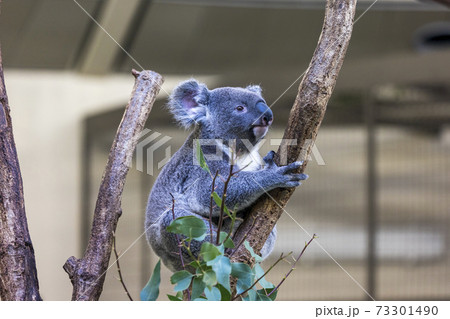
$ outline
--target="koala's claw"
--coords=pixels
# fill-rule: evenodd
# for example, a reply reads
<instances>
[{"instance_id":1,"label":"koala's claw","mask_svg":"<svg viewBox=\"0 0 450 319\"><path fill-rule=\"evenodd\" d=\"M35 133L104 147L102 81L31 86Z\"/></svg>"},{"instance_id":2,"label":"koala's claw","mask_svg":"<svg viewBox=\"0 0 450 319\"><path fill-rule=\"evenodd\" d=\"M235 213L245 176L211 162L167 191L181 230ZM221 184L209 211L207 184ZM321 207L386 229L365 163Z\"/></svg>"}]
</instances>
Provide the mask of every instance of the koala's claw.
<instances>
[{"instance_id":1,"label":"koala's claw","mask_svg":"<svg viewBox=\"0 0 450 319\"><path fill-rule=\"evenodd\" d=\"M283 181L279 187L286 188L290 188L297 187L301 185L300 181L306 180L309 176L305 174L294 173L302 166L303 162L296 162L289 164L289 165L278 168L280 173L283 175Z\"/></svg>"},{"instance_id":2,"label":"koala's claw","mask_svg":"<svg viewBox=\"0 0 450 319\"><path fill-rule=\"evenodd\" d=\"M286 166L283 166L282 169L283 174L289 173L298 169L299 168L300 168L303 163L302 161L299 161L292 163Z\"/></svg>"},{"instance_id":3,"label":"koala's claw","mask_svg":"<svg viewBox=\"0 0 450 319\"><path fill-rule=\"evenodd\" d=\"M264 162L270 166L274 165L275 164L274 161L274 157L276 153L273 151L269 151L267 155L263 158Z\"/></svg>"},{"instance_id":4,"label":"koala's claw","mask_svg":"<svg viewBox=\"0 0 450 319\"><path fill-rule=\"evenodd\" d=\"M283 187L288 188L292 188L297 187L301 185L301 182L295 181L289 181L288 183L287 181Z\"/></svg>"},{"instance_id":5,"label":"koala's claw","mask_svg":"<svg viewBox=\"0 0 450 319\"><path fill-rule=\"evenodd\" d=\"M306 180L309 176L306 174L292 174L291 176L291 180L296 181Z\"/></svg>"}]
</instances>

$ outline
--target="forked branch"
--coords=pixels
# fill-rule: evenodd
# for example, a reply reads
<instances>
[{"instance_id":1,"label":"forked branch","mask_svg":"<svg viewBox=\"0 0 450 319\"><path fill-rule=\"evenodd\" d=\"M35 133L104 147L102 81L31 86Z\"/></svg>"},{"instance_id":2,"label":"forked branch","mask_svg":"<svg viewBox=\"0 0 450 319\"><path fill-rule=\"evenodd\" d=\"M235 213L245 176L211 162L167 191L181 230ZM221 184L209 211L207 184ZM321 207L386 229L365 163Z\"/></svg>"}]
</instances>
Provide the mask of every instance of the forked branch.
<instances>
[{"instance_id":1,"label":"forked branch","mask_svg":"<svg viewBox=\"0 0 450 319\"><path fill-rule=\"evenodd\" d=\"M343 63L345 55L351 36L356 5L357 0L328 0L322 32L317 46L309 66L299 86L297 95L289 117L289 121L284 134L282 143L275 158L275 162L279 163L280 158L287 159L287 164L300 159L305 161L299 172L303 173L319 128L325 113L326 107L336 83L337 77ZM255 252L259 252L282 213L284 208L295 189L275 189L262 196L254 205L234 237L234 241L239 242L245 235ZM234 262L244 262L250 264L252 259L245 247L241 246L232 256ZM296 145L290 146L286 143L292 140L297 140Z\"/></svg>"},{"instance_id":2,"label":"forked branch","mask_svg":"<svg viewBox=\"0 0 450 319\"><path fill-rule=\"evenodd\" d=\"M160 75L151 71L138 72L133 69L133 74L136 79L132 94L119 127L109 155L108 162L101 183L94 214L94 219L89 241L83 258L79 259L71 257L65 262L64 269L69 274L73 287L72 300L98 300L102 291L105 277L111 253L113 237L121 212L121 199L122 193L134 150L141 132L147 119L163 81Z\"/></svg>"}]
</instances>

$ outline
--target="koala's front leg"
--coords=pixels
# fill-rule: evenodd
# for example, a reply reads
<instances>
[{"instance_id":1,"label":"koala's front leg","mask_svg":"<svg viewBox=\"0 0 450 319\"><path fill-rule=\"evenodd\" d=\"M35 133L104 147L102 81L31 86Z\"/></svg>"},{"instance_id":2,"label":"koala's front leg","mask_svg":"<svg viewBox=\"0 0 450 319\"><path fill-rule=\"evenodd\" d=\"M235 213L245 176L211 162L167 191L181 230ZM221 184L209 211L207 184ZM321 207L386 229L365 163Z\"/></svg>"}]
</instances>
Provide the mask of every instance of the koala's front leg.
<instances>
[{"instance_id":1,"label":"koala's front leg","mask_svg":"<svg viewBox=\"0 0 450 319\"><path fill-rule=\"evenodd\" d=\"M279 167L273 161L270 156L265 158L267 166L261 170L255 171L243 171L239 172L230 179L226 193L226 206L233 209L241 210L251 205L258 198L265 193L275 188L285 188L296 187L300 185L300 181L306 179L308 175L293 173L301 166L302 162L295 162L285 166ZM198 187L196 192L198 201L205 207L209 207L210 194L211 190L211 182L206 189L210 191L205 191L205 185ZM225 183L224 180L228 177L227 168L223 167L220 171L221 178L216 180L216 192L222 197ZM217 207L213 212L214 216L218 216L219 212Z\"/></svg>"}]
</instances>

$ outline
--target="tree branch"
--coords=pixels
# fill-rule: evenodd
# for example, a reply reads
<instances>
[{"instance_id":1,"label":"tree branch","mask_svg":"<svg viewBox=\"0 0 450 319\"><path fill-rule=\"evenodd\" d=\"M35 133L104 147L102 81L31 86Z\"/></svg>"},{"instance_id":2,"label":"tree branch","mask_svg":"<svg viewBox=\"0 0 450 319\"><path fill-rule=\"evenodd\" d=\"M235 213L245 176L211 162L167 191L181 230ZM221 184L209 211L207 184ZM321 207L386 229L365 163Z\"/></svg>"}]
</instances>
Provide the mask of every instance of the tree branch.
<instances>
[{"instance_id":1,"label":"tree branch","mask_svg":"<svg viewBox=\"0 0 450 319\"><path fill-rule=\"evenodd\" d=\"M82 259L71 257L65 262L64 269L68 274L73 285L72 300L98 300L102 291L105 277L111 253L113 236L119 218L121 214L121 199L122 193L134 150L141 132L150 112L164 79L158 74L151 71L138 72L133 69L133 74L136 78L132 94L119 127L109 155L108 162L102 180L95 209L93 224L88 245Z\"/></svg>"},{"instance_id":2,"label":"tree branch","mask_svg":"<svg viewBox=\"0 0 450 319\"><path fill-rule=\"evenodd\" d=\"M299 171L303 173L320 125L324 116L327 104L334 88L350 39L352 30L356 4L356 0L328 0L322 32L310 64L298 88L298 93L290 113L288 124L283 137L283 141L274 160L279 164L280 158L287 159L287 164L296 161L301 154L305 162ZM295 190L291 189L275 189L261 197L254 205L235 235L234 241L239 242L248 232L247 239L255 252L259 252L282 213L284 207ZM251 264L252 260L251 256L244 246L239 246L237 253L232 253L232 261ZM294 138L298 144L288 148L288 142Z\"/></svg>"},{"instance_id":3,"label":"tree branch","mask_svg":"<svg viewBox=\"0 0 450 319\"><path fill-rule=\"evenodd\" d=\"M13 134L12 123L4 79L1 52L0 48L0 299L5 300L42 300L39 293L39 287L33 246L30 238L25 211L22 179Z\"/></svg>"}]
</instances>

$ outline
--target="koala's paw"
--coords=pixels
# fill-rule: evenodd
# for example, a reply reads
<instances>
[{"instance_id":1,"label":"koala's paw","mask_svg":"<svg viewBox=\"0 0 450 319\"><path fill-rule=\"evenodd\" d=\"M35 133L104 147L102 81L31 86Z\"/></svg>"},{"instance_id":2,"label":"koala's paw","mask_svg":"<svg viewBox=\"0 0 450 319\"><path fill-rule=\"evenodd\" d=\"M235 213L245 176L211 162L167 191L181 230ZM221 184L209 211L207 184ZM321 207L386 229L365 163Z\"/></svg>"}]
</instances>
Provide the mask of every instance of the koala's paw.
<instances>
[{"instance_id":1,"label":"koala's paw","mask_svg":"<svg viewBox=\"0 0 450 319\"><path fill-rule=\"evenodd\" d=\"M293 173L304 163L300 161L289 164L288 166L276 167L276 169L275 169L280 178L280 180L277 186L278 187L287 188L296 187L301 185L300 181L305 180L308 178L308 174L299 174Z\"/></svg>"},{"instance_id":2,"label":"koala's paw","mask_svg":"<svg viewBox=\"0 0 450 319\"><path fill-rule=\"evenodd\" d=\"M265 166L269 168L274 166L275 165L274 161L274 157L276 153L273 151L269 151L268 153L263 159L266 165Z\"/></svg>"}]
</instances>

